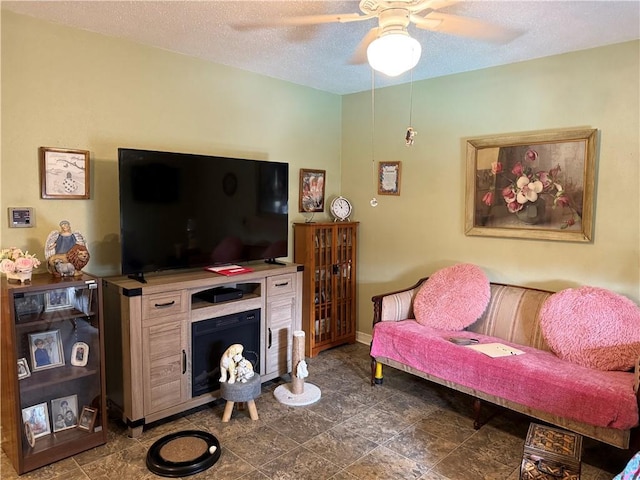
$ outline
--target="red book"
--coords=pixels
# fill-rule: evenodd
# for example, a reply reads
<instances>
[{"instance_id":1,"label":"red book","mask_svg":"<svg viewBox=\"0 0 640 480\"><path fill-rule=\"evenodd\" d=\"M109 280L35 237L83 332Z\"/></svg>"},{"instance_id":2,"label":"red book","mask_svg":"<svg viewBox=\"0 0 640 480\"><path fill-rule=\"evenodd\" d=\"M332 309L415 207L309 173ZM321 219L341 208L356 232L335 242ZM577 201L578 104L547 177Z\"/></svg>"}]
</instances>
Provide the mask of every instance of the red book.
<instances>
[{"instance_id":1,"label":"red book","mask_svg":"<svg viewBox=\"0 0 640 480\"><path fill-rule=\"evenodd\" d=\"M236 275L253 272L253 269L248 267L237 265L224 265L226 266L210 267L206 267L205 270L227 276L231 276Z\"/></svg>"}]
</instances>

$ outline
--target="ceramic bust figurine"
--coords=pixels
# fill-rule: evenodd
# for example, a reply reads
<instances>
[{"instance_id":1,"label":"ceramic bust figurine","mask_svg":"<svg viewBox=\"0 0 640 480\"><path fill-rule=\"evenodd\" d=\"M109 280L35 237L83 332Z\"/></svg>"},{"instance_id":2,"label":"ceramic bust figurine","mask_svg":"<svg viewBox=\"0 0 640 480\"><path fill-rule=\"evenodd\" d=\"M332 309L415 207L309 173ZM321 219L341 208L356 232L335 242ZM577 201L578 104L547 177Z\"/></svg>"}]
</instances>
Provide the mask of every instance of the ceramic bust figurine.
<instances>
[{"instance_id":1,"label":"ceramic bust figurine","mask_svg":"<svg viewBox=\"0 0 640 480\"><path fill-rule=\"evenodd\" d=\"M88 262L90 257L87 249L85 240L81 233L77 231L72 232L70 223L66 220L62 220L59 225L61 230L55 230L51 232L47 238L45 245L45 257L47 261L47 268L49 272L56 276L63 277L81 275L84 267Z\"/></svg>"}]
</instances>

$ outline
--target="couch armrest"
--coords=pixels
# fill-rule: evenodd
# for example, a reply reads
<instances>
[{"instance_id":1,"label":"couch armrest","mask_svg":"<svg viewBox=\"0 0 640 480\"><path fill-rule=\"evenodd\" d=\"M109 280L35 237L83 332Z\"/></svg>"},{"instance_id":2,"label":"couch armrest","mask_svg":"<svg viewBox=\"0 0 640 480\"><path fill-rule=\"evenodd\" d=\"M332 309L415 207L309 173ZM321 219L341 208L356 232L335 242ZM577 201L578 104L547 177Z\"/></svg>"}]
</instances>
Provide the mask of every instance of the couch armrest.
<instances>
[{"instance_id":1,"label":"couch armrest","mask_svg":"<svg viewBox=\"0 0 640 480\"><path fill-rule=\"evenodd\" d=\"M413 317L412 302L416 291L428 277L423 277L415 284L408 288L391 292L380 294L372 297L372 301L374 305L373 318L373 325L381 321L398 321Z\"/></svg>"}]
</instances>

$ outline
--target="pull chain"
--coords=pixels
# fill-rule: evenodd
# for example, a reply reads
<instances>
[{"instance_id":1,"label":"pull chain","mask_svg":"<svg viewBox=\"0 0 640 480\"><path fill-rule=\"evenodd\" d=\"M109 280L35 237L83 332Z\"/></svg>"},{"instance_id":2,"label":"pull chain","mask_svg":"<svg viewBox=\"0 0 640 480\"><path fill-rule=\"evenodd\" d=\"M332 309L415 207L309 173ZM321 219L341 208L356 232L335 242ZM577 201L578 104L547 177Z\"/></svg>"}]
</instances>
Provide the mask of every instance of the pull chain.
<instances>
[{"instance_id":1,"label":"pull chain","mask_svg":"<svg viewBox=\"0 0 640 480\"><path fill-rule=\"evenodd\" d=\"M371 125L371 144L372 166L372 173L373 187L374 195L370 201L370 205L375 208L378 204L377 198L375 197L375 193L377 190L377 175L375 161L375 142L374 138L375 132L375 73L372 67L371 72L371 82L372 86L371 91L371 116L372 120Z\"/></svg>"}]
</instances>

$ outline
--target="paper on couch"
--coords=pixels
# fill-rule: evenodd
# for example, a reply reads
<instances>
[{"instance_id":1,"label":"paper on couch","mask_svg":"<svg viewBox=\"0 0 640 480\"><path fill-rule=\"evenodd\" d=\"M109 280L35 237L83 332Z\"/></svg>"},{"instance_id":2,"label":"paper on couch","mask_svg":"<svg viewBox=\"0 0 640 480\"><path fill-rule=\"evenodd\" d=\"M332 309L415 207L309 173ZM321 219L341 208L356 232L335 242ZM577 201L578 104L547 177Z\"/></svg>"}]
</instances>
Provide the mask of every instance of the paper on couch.
<instances>
[{"instance_id":1,"label":"paper on couch","mask_svg":"<svg viewBox=\"0 0 640 480\"><path fill-rule=\"evenodd\" d=\"M499 343L488 343L484 344L467 345L466 347L476 350L489 356L494 358L499 357L514 355L520 355L525 353L524 351Z\"/></svg>"}]
</instances>

